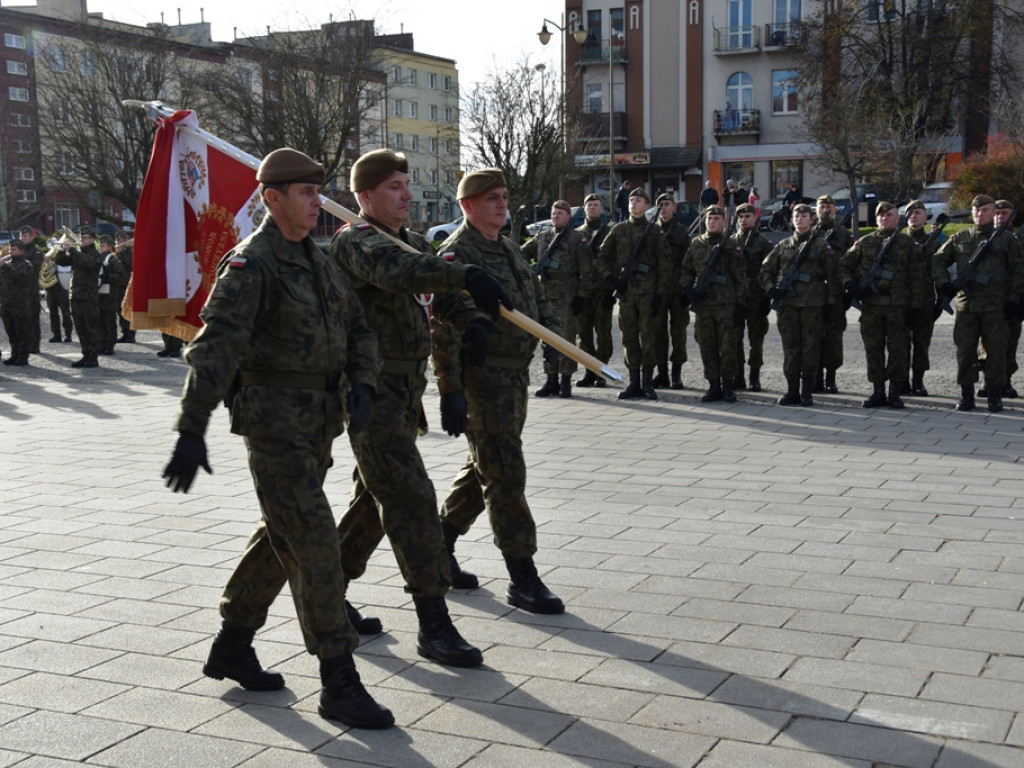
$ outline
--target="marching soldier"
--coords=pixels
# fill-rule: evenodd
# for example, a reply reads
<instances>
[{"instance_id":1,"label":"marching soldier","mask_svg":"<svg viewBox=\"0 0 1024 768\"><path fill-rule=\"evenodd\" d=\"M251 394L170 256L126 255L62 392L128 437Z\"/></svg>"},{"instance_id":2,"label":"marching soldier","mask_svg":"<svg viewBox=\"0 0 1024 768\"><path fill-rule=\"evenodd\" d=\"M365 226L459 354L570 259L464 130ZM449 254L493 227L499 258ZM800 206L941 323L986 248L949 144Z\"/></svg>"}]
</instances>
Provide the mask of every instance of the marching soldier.
<instances>
[{"instance_id":1,"label":"marching soldier","mask_svg":"<svg viewBox=\"0 0 1024 768\"><path fill-rule=\"evenodd\" d=\"M583 310L577 318L579 347L605 364L610 360L612 353L612 340L611 327L614 304L613 292L598 278L598 255L602 244L612 226L609 222L602 222L603 200L599 195L591 193L584 199L585 222L576 229L586 240L590 254L593 279L590 288L585 295ZM606 387L606 380L588 369L582 378L576 381L576 387Z\"/></svg>"},{"instance_id":2,"label":"marching soldier","mask_svg":"<svg viewBox=\"0 0 1024 768\"><path fill-rule=\"evenodd\" d=\"M10 240L10 256L0 264L0 312L4 328L11 346L11 355L3 361L5 365L27 366L31 349L31 321L34 320L38 328L38 315L32 317L32 295L38 296L38 278L35 269L26 256L24 243L18 239Z\"/></svg>"},{"instance_id":3,"label":"marching soldier","mask_svg":"<svg viewBox=\"0 0 1024 768\"><path fill-rule=\"evenodd\" d=\"M19 236L25 248L25 257L32 266L37 283L37 287L31 298L32 316L28 327L30 353L40 353L41 333L39 318L41 311L41 299L38 287L39 276L44 260L44 254L36 247L34 229L28 225L20 227Z\"/></svg>"},{"instance_id":4,"label":"marching soldier","mask_svg":"<svg viewBox=\"0 0 1024 768\"><path fill-rule=\"evenodd\" d=\"M577 320L584 308L585 300L593 285L593 265L585 237L577 230L570 227L571 207L565 200L559 200L552 204L551 214L553 227L543 231L523 246L522 251L525 257L535 263L534 270L539 277L544 294L561 322L559 328L553 330L566 339L575 340L577 333ZM538 397L547 397L556 394L563 398L571 398L572 376L578 367L575 361L560 354L555 362L544 361L545 384L534 394Z\"/></svg>"},{"instance_id":5,"label":"marching soldier","mask_svg":"<svg viewBox=\"0 0 1024 768\"><path fill-rule=\"evenodd\" d=\"M56 265L71 266L72 274L70 293L70 303L74 324L78 334L83 357L70 365L77 368L93 368L98 366L98 356L103 348L103 343L98 291L103 258L95 246L95 231L90 227L81 227L81 248L73 248L71 242L64 242L62 251L55 254Z\"/></svg>"},{"instance_id":6,"label":"marching soldier","mask_svg":"<svg viewBox=\"0 0 1024 768\"><path fill-rule=\"evenodd\" d=\"M761 269L760 284L777 310L777 325L783 348L783 370L787 383L787 393L777 401L782 406L812 406L815 380L819 367L826 313L841 310L841 289L838 278L836 262L826 253L826 247L818 229L812 230L812 209L806 203L793 206L794 234L777 244L768 255Z\"/></svg>"},{"instance_id":7,"label":"marching soldier","mask_svg":"<svg viewBox=\"0 0 1024 768\"><path fill-rule=\"evenodd\" d=\"M667 294L675 290L670 281L670 257L667 243L652 230L653 225L644 217L651 199L643 188L637 187L629 195L629 218L613 227L601 246L599 258L599 272L605 284L614 291L619 299L619 324L629 381L628 387L617 395L619 399L647 398L656 401L657 394L653 386L654 368L657 362L656 337L658 316ZM641 384L641 366L644 374Z\"/></svg>"},{"instance_id":8,"label":"marching soldier","mask_svg":"<svg viewBox=\"0 0 1024 768\"><path fill-rule=\"evenodd\" d=\"M127 279L123 267L114 250L114 237L102 234L99 238L99 250L103 258L103 264L100 274L100 283L98 297L102 338L100 354L107 355L115 354L114 347L116 343L121 304L127 283Z\"/></svg>"},{"instance_id":9,"label":"marching soldier","mask_svg":"<svg viewBox=\"0 0 1024 768\"><path fill-rule=\"evenodd\" d=\"M833 394L838 393L836 378L837 369L843 365L844 359L843 339L847 325L846 310L848 305L836 306L835 311L829 312L824 324L820 368L816 375L815 391ZM817 228L824 242L826 255L832 259L838 273L839 261L853 244L854 240L852 234L847 228L840 225L835 221L836 207L834 199L828 195L823 195L817 199L816 208L818 219Z\"/></svg>"},{"instance_id":10,"label":"marching soldier","mask_svg":"<svg viewBox=\"0 0 1024 768\"><path fill-rule=\"evenodd\" d=\"M690 320L689 308L679 302L679 291L671 290L665 294L658 318L655 344L657 352L657 374L652 382L655 389L667 387L682 389L681 368L687 360L686 335ZM670 286L678 286L681 278L682 262L690 242L687 228L676 219L677 205L672 195L665 193L657 198L658 216L656 225L658 232L668 246L670 263ZM671 360L671 381L667 369Z\"/></svg>"},{"instance_id":11,"label":"marching soldier","mask_svg":"<svg viewBox=\"0 0 1024 768\"><path fill-rule=\"evenodd\" d=\"M120 309L125 297L127 286L131 279L133 268L133 245L128 233L123 230L118 230L115 236L115 252L125 272L125 281L118 295L118 321L122 335L116 341L120 343L135 343L136 332L130 328L132 323L121 314Z\"/></svg>"},{"instance_id":12,"label":"marching soldier","mask_svg":"<svg viewBox=\"0 0 1024 768\"><path fill-rule=\"evenodd\" d=\"M915 253L923 265L920 276L922 283L920 290L923 297L921 309L914 323L908 329L911 347L911 379L909 390L905 387L903 393L926 398L929 394L923 382L923 376L930 367L929 351L935 323L941 311L936 302L937 297L934 283L931 276L931 262L942 243L937 225L933 224L930 232L926 229L927 211L921 200L913 200L904 208L908 226L907 234L915 242Z\"/></svg>"},{"instance_id":13,"label":"marching soldier","mask_svg":"<svg viewBox=\"0 0 1024 768\"><path fill-rule=\"evenodd\" d=\"M862 305L860 327L866 355L868 379L874 391L862 404L864 408L876 408L887 404L893 410L905 407L900 395L909 375L910 362L909 329L914 326L925 302L922 280L923 267L913 240L899 229L899 212L894 204L883 200L876 207L877 230L857 240L840 261L840 280L853 299ZM888 399L885 392L885 383L888 379L889 385Z\"/></svg>"},{"instance_id":14,"label":"marching soldier","mask_svg":"<svg viewBox=\"0 0 1024 768\"><path fill-rule=\"evenodd\" d=\"M746 292L743 321L737 328L736 354L739 372L735 379L734 389L741 390L747 388L744 378L744 357L743 334L745 324L749 343L749 354L746 361L750 367L749 389L753 392L761 392L760 370L763 364L763 344L769 325L770 300L762 290L759 281L760 270L764 260L772 249L772 243L758 231L758 219L755 207L746 202L737 208L738 230L729 243L735 259L742 264L746 274Z\"/></svg>"},{"instance_id":15,"label":"marching soldier","mask_svg":"<svg viewBox=\"0 0 1024 768\"><path fill-rule=\"evenodd\" d=\"M1022 328L1021 307L1018 307L1017 313L1007 313L1007 327L1006 382L1003 387L1002 396L1008 398L1017 398L1017 392L1013 386L1011 380L1014 373L1018 370L1017 353ZM1009 200L1001 199L996 201L996 207L994 221L997 228L1008 221L1007 230L1015 239L1019 239L1013 229L1012 220L1014 216L1014 206ZM987 354L982 343L979 350L979 364L984 365L984 360ZM983 387L978 389L978 396L987 398L987 389Z\"/></svg>"},{"instance_id":16,"label":"marching soldier","mask_svg":"<svg viewBox=\"0 0 1024 768\"><path fill-rule=\"evenodd\" d=\"M680 283L684 303L689 305L697 315L694 325L694 335L700 351L705 379L709 382L708 391L701 398L701 402L725 401L731 403L736 401L734 385L737 374L737 326L741 325L745 311L746 281L745 264L730 251L724 208L713 204L705 210L705 233L692 240L683 260Z\"/></svg>"}]
</instances>

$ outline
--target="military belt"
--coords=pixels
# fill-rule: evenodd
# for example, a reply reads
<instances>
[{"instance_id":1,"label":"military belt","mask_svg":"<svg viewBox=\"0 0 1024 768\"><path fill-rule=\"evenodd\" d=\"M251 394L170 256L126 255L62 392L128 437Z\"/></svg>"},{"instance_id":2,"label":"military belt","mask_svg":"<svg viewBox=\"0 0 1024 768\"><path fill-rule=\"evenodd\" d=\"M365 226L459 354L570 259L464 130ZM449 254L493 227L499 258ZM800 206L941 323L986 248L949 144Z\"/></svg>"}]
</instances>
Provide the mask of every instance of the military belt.
<instances>
[{"instance_id":1,"label":"military belt","mask_svg":"<svg viewBox=\"0 0 1024 768\"><path fill-rule=\"evenodd\" d=\"M392 360L386 359L382 361L381 374L412 375L422 375L426 372L427 366L427 359L415 361L409 360Z\"/></svg>"},{"instance_id":2,"label":"military belt","mask_svg":"<svg viewBox=\"0 0 1024 768\"><path fill-rule=\"evenodd\" d=\"M485 365L498 368L517 370L523 370L527 369L530 361L519 358L493 355L488 355L485 361Z\"/></svg>"},{"instance_id":3,"label":"military belt","mask_svg":"<svg viewBox=\"0 0 1024 768\"><path fill-rule=\"evenodd\" d=\"M342 376L341 372L323 373L307 373L287 371L257 370L239 370L239 380L241 386L265 386L283 388L305 389L319 391L338 391Z\"/></svg>"}]
</instances>

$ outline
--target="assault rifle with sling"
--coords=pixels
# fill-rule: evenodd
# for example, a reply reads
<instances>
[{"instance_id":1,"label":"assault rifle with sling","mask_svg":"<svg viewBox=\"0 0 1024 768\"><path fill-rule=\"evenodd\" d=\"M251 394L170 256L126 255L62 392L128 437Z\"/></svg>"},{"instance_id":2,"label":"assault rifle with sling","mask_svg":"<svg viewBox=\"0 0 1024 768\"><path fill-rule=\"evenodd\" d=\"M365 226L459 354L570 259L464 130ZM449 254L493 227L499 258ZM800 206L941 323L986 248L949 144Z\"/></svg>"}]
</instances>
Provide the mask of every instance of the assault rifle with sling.
<instances>
[{"instance_id":1,"label":"assault rifle with sling","mask_svg":"<svg viewBox=\"0 0 1024 768\"><path fill-rule=\"evenodd\" d=\"M560 262L554 260L553 255L561 242L571 228L568 222L556 235L549 244L545 251L534 267L534 272L543 281L548 279L547 271L549 268L557 270L561 266Z\"/></svg>"},{"instance_id":2,"label":"assault rifle with sling","mask_svg":"<svg viewBox=\"0 0 1024 768\"><path fill-rule=\"evenodd\" d=\"M636 241L626 262L617 279L617 287L614 292L613 297L620 301L624 300L629 286L635 285L637 272L648 272L653 266L639 263L640 252L657 220L655 215L648 223L640 237Z\"/></svg>"},{"instance_id":3,"label":"assault rifle with sling","mask_svg":"<svg viewBox=\"0 0 1024 768\"><path fill-rule=\"evenodd\" d=\"M880 247L867 272L858 283L857 290L852 292L852 300L851 305L858 310L863 310L861 298L869 294L876 295L880 293L877 283L879 279L893 280L895 273L885 268L884 263L889 250L896 237L902 230L907 222L901 217L896 228L885 240Z\"/></svg>"},{"instance_id":4,"label":"assault rifle with sling","mask_svg":"<svg viewBox=\"0 0 1024 768\"><path fill-rule=\"evenodd\" d=\"M993 241L999 234L1008 229L1012 221L1012 217L1008 217L1004 223L998 227L986 238L979 242L963 269L959 271L956 279L952 283L955 293L951 296L940 295L938 302L939 307L949 314L953 314L952 301L957 292L963 291L966 297L970 299L970 285L973 281L985 286L988 282L988 276L977 274L980 262Z\"/></svg>"},{"instance_id":5,"label":"assault rifle with sling","mask_svg":"<svg viewBox=\"0 0 1024 768\"><path fill-rule=\"evenodd\" d=\"M724 249L736 226L738 219L738 215L734 215L732 220L723 232L721 240L710 253L706 266L699 277L687 292L691 307L695 315L700 315L700 302L713 291L713 284L724 284L726 280L725 276L719 274L717 269L721 254Z\"/></svg>"},{"instance_id":6,"label":"assault rifle with sling","mask_svg":"<svg viewBox=\"0 0 1024 768\"><path fill-rule=\"evenodd\" d=\"M802 263L813 242L820 232L819 228L815 227L808 238L798 250L787 272L777 284L775 293L770 307L778 313L782 312L781 300L788 294L797 295L796 282L810 282L811 278L809 274L801 272Z\"/></svg>"}]
</instances>

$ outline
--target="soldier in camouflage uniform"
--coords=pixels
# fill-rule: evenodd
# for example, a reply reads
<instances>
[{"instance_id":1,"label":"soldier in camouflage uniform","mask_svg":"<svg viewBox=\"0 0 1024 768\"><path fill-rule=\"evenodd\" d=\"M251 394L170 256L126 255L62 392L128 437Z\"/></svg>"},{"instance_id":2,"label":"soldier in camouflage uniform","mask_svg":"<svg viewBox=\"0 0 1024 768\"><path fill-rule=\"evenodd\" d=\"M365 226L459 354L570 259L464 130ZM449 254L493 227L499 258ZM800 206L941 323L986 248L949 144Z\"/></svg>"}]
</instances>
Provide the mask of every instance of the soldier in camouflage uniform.
<instances>
[{"instance_id":1,"label":"soldier in camouflage uniform","mask_svg":"<svg viewBox=\"0 0 1024 768\"><path fill-rule=\"evenodd\" d=\"M43 265L44 255L36 246L34 229L29 226L23 226L19 231L19 237L25 248L25 256L33 268L37 288L31 297L32 313L32 318L29 324L29 340L31 353L40 353L41 333L39 318L41 311L41 299L38 286L39 275Z\"/></svg>"},{"instance_id":2,"label":"soldier in camouflage uniform","mask_svg":"<svg viewBox=\"0 0 1024 768\"><path fill-rule=\"evenodd\" d=\"M868 379L874 391L862 404L864 408L876 408L888 404L889 408L900 409L905 407L900 395L909 376L910 360L909 330L915 323L924 306L925 296L922 287L923 264L919 257L913 240L899 229L899 212L894 204L883 200L876 207L877 230L857 240L840 261L840 280L851 297L861 303L860 331L865 348ZM885 392L886 379L889 383L888 399Z\"/></svg>"},{"instance_id":3,"label":"soldier in camouflage uniform","mask_svg":"<svg viewBox=\"0 0 1024 768\"><path fill-rule=\"evenodd\" d=\"M726 401L731 403L736 401L734 382L739 370L737 346L740 328L746 311L745 306L747 277L743 261L737 258L729 243L724 208L716 205L705 209L705 233L694 239L683 260L680 283L686 301L696 313L694 336L700 350L704 376L709 384L708 390L701 398L702 402ZM696 286L707 280L704 290Z\"/></svg>"},{"instance_id":4,"label":"soldier in camouflage uniform","mask_svg":"<svg viewBox=\"0 0 1024 768\"><path fill-rule=\"evenodd\" d=\"M128 233L123 230L118 230L115 236L115 252L124 270L126 278L123 287L119 290L118 301L119 308L123 304L128 283L131 279L133 268L133 247ZM135 343L135 331L131 329L131 322L123 316L118 310L118 321L122 335L116 340L120 343Z\"/></svg>"},{"instance_id":5,"label":"soldier in camouflage uniform","mask_svg":"<svg viewBox=\"0 0 1024 768\"><path fill-rule=\"evenodd\" d=\"M343 271L308 237L318 220L323 167L302 153L285 147L266 155L257 172L261 196L268 212L259 229L226 254L218 267L216 283L201 314L204 325L186 351L188 370L176 425L180 437L163 475L174 491L188 491L200 466L210 472L204 436L210 416L223 399L229 404L231 431L243 436L262 518L222 595L220 610L223 622L202 672L216 679L230 678L250 690L275 690L284 687L282 675L262 668L252 646L253 634L266 623L268 609L288 581L308 653L318 656L322 681L319 714L354 727L385 728L395 723L390 711L379 706L362 685L351 654L359 641L344 608L345 581L335 520L322 484L331 465L332 442L343 430L347 414L349 432L359 432L368 422L377 385L378 354L375 334L368 326L359 301Z\"/></svg>"},{"instance_id":6,"label":"soldier in camouflage uniform","mask_svg":"<svg viewBox=\"0 0 1024 768\"><path fill-rule=\"evenodd\" d=\"M619 324L629 381L628 387L617 395L619 399L645 398L656 400L657 394L653 386L654 368L657 362L656 336L658 319L667 294L677 291L670 278L670 256L667 244L645 217L650 198L644 189L638 187L629 194L629 219L614 226L600 248L598 271L606 286L617 292L619 299ZM632 255L642 238L634 265L630 265Z\"/></svg>"},{"instance_id":7,"label":"soldier in camouflage uniform","mask_svg":"<svg viewBox=\"0 0 1024 768\"><path fill-rule=\"evenodd\" d=\"M687 360L686 335L690 320L689 308L679 301L679 291L673 290L666 293L658 316L655 345L657 354L657 374L651 383L656 388L669 387L682 390L681 367ZM676 219L677 206L673 196L666 193L657 197L658 215L656 229L668 247L670 268L670 285L679 286L683 259L690 242L687 228ZM667 370L669 361L671 361L671 380Z\"/></svg>"},{"instance_id":8,"label":"soldier in camouflage uniform","mask_svg":"<svg viewBox=\"0 0 1024 768\"><path fill-rule=\"evenodd\" d=\"M763 364L763 343L769 327L768 316L770 309L770 301L760 287L759 276L762 264L773 246L758 230L758 221L755 207L747 202L737 207L738 231L732 237L728 246L737 261L742 264L746 273L746 293L743 322L737 328L738 338L736 344L737 364L739 372L735 379L734 389L745 390L743 330L746 325L749 344L749 354L746 361L750 367L749 390L755 392L761 392L760 370Z\"/></svg>"},{"instance_id":9,"label":"soldier in camouflage uniform","mask_svg":"<svg viewBox=\"0 0 1024 768\"><path fill-rule=\"evenodd\" d=\"M923 376L930 367L929 351L935 322L942 310L937 305L937 295L931 275L931 261L943 241L937 225L933 223L930 230L926 229L927 211L921 200L913 200L905 207L908 228L906 233L914 242L916 255L923 265L920 291L923 297L922 307L914 323L908 329L911 348L911 368L912 376L910 386L905 388L903 393L926 398L929 394L923 382Z\"/></svg>"},{"instance_id":10,"label":"soldier in camouflage uniform","mask_svg":"<svg viewBox=\"0 0 1024 768\"><path fill-rule=\"evenodd\" d=\"M3 325L11 347L11 354L3 363L7 365L23 366L28 364L31 347L31 336L30 325L33 319L38 327L38 314L32 317L32 294L38 295L38 280L31 262L26 258L24 244L19 240L10 240L10 258L0 263L0 313Z\"/></svg>"},{"instance_id":11,"label":"soldier in camouflage uniform","mask_svg":"<svg viewBox=\"0 0 1024 768\"><path fill-rule=\"evenodd\" d=\"M1007 322L1006 380L1002 390L1002 398L1016 398L1018 395L1011 381L1013 374L1018 370L1017 353L1022 327L1022 308L1018 307L1017 313L1008 313ZM1013 237L1019 241L1017 233L1013 231L1012 221L1014 214L1014 206L1009 200L1001 199L995 202L996 209L994 219L995 226L999 227L1006 221L1010 220L1007 230ZM979 347L979 364L982 368L987 354L982 343ZM983 386L978 391L978 397L987 397L987 388Z\"/></svg>"},{"instance_id":12,"label":"soldier in camouflage uniform","mask_svg":"<svg viewBox=\"0 0 1024 768\"><path fill-rule=\"evenodd\" d=\"M846 311L849 307L844 304L841 308L837 306L835 311L829 312L824 324L820 365L815 384L815 392L837 393L836 372L843 365L844 359L843 339L847 324ZM853 244L854 240L852 234L847 228L840 225L835 221L836 207L834 199L828 195L823 195L817 199L816 209L818 220L817 229L825 245L826 253L833 261L838 272L839 261Z\"/></svg>"},{"instance_id":13,"label":"soldier in camouflage uniform","mask_svg":"<svg viewBox=\"0 0 1024 768\"><path fill-rule=\"evenodd\" d=\"M532 612L550 614L564 612L564 603L542 583L533 560L537 547L536 528L525 494L526 470L521 437L526 418L530 360L538 340L503 317L497 320L491 335L489 354L481 366L471 365L453 328L467 298L448 292L435 298L434 367L441 396L442 425L450 435L466 432L469 445L468 460L455 479L441 508L441 522L463 535L486 508L496 543L502 554L511 578L507 593L508 603ZM485 169L465 175L457 192L466 220L439 248L443 256L459 263L478 265L498 280L518 310L549 328L558 326L558 319L544 295L539 282L515 244L499 234L507 213L507 187L500 169Z\"/></svg>"},{"instance_id":14,"label":"soldier in camouflage uniform","mask_svg":"<svg viewBox=\"0 0 1024 768\"><path fill-rule=\"evenodd\" d=\"M762 289L773 302L778 302L777 325L783 348L783 370L787 383L787 392L777 403L784 406L812 406L815 380L819 365L826 312L841 311L842 290L839 282L836 263L826 252L826 246L819 230L812 230L812 209L807 204L797 204L792 211L794 234L777 244L764 261L759 278ZM779 284L792 275L793 281L786 291ZM793 270L798 254L800 258L798 269Z\"/></svg>"},{"instance_id":15,"label":"soldier in camouflage uniform","mask_svg":"<svg viewBox=\"0 0 1024 768\"><path fill-rule=\"evenodd\" d=\"M102 337L101 355L111 355L115 353L114 347L117 340L118 322L122 300L127 283L127 276L120 261L113 250L114 238L109 235L100 235L99 240L99 250L104 259L100 274L100 284L98 298Z\"/></svg>"},{"instance_id":16,"label":"soldier in camouflage uniform","mask_svg":"<svg viewBox=\"0 0 1024 768\"><path fill-rule=\"evenodd\" d=\"M72 267L72 280L70 290L70 303L74 325L77 331L82 351L82 358L71 364L73 368L92 368L98 366L98 356L102 350L102 333L98 293L103 257L95 246L95 231L90 227L82 227L81 232L81 249L73 248L70 242L63 244L63 251L57 253L54 260L59 265Z\"/></svg>"},{"instance_id":17,"label":"soldier in camouflage uniform","mask_svg":"<svg viewBox=\"0 0 1024 768\"><path fill-rule=\"evenodd\" d=\"M969 411L975 409L974 386L978 379L978 341L982 342L988 354L984 363L986 396L989 410L996 413L1002 410L1002 389L1006 382L1006 352L1008 341L1008 319L1016 316L1024 285L1021 243L1006 231L995 232L995 201L989 195L977 195L972 202L973 226L952 235L932 259L932 277L943 300L955 300L956 316L954 327L954 340L957 350L957 379L961 389L961 396L956 406L956 410ZM958 276L962 276L965 268L981 242L991 237L991 241L977 262L977 270L967 286L958 291L951 279L950 268L955 263Z\"/></svg>"},{"instance_id":18,"label":"soldier in camouflage uniform","mask_svg":"<svg viewBox=\"0 0 1024 768\"><path fill-rule=\"evenodd\" d=\"M522 247L522 254L534 264L534 270L540 279L544 294L561 322L555 331L564 338L574 340L577 334L577 319L584 309L585 297L592 289L594 269L585 237L578 231L570 227L571 207L565 200L559 200L552 204L551 214L553 227L541 232ZM571 377L577 369L577 362L561 354L555 362L544 361L544 369L547 379L544 385L534 393L538 397L546 397L556 394L563 398L571 397Z\"/></svg>"},{"instance_id":19,"label":"soldier in camouflage uniform","mask_svg":"<svg viewBox=\"0 0 1024 768\"><path fill-rule=\"evenodd\" d=\"M426 383L425 373L431 346L429 292L467 289L496 316L502 288L478 267L448 262L434 255L425 238L405 228L411 199L409 165L405 155L384 148L364 154L352 167L350 183L367 223L343 228L332 242L332 254L351 281L366 312L368 324L376 332L382 365L369 428L348 436L357 462L350 505L339 524L342 560L348 581L360 577L379 542L386 533L413 600L419 621L418 654L453 666L476 667L484 661L481 652L462 639L451 620L444 597L452 583L448 549L439 519L435 491L416 445L417 429L422 417L422 398ZM486 357L492 320L473 309L458 321L466 328L465 341L477 361ZM387 235L413 246L419 253L409 253Z\"/></svg>"},{"instance_id":20,"label":"soldier in camouflage uniform","mask_svg":"<svg viewBox=\"0 0 1024 768\"><path fill-rule=\"evenodd\" d=\"M612 292L598 277L598 256L602 243L611 229L610 222L602 222L603 200L599 195L589 194L584 201L586 220L576 229L587 241L594 280L585 296L583 309L577 319L578 343L581 349L606 364L610 360L612 353L612 338L611 329L613 310L615 301ZM577 380L576 387L606 387L606 380L588 369L582 378Z\"/></svg>"}]
</instances>

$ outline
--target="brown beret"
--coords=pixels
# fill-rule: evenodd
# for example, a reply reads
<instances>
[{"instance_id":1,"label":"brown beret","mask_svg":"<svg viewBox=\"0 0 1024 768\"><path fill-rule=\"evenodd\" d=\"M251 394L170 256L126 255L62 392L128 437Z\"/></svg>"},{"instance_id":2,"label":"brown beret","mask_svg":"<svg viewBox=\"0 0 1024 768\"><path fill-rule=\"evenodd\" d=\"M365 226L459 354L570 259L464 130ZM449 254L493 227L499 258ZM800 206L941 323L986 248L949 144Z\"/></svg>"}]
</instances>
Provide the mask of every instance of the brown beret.
<instances>
[{"instance_id":1,"label":"brown beret","mask_svg":"<svg viewBox=\"0 0 1024 768\"><path fill-rule=\"evenodd\" d=\"M475 197L498 187L504 187L508 185L500 168L485 168L465 175L458 186L457 195L458 200Z\"/></svg>"},{"instance_id":2,"label":"brown beret","mask_svg":"<svg viewBox=\"0 0 1024 768\"><path fill-rule=\"evenodd\" d=\"M744 203L736 207L736 213L739 214L749 213L754 214L756 213L756 207L749 203Z\"/></svg>"},{"instance_id":3,"label":"brown beret","mask_svg":"<svg viewBox=\"0 0 1024 768\"><path fill-rule=\"evenodd\" d=\"M1004 199L1000 199L995 202L995 206L997 210L1014 210L1014 205L1008 200Z\"/></svg>"},{"instance_id":4,"label":"brown beret","mask_svg":"<svg viewBox=\"0 0 1024 768\"><path fill-rule=\"evenodd\" d=\"M916 199L909 202L906 206L904 211L905 215L909 216L912 211L919 209L923 210L927 210L925 204L920 200Z\"/></svg>"},{"instance_id":5,"label":"brown beret","mask_svg":"<svg viewBox=\"0 0 1024 768\"><path fill-rule=\"evenodd\" d=\"M295 183L303 182L322 185L325 179L324 167L304 153L291 148L285 147L272 151L262 161L257 171L257 181L266 184Z\"/></svg>"},{"instance_id":6,"label":"brown beret","mask_svg":"<svg viewBox=\"0 0 1024 768\"><path fill-rule=\"evenodd\" d=\"M20 234L34 234L35 231L34 228L28 225L24 225L19 229Z\"/></svg>"},{"instance_id":7,"label":"brown beret","mask_svg":"<svg viewBox=\"0 0 1024 768\"><path fill-rule=\"evenodd\" d=\"M586 196L584 200L584 205L589 202L594 201L601 202L603 205L603 198L599 195L595 193L591 193Z\"/></svg>"},{"instance_id":8,"label":"brown beret","mask_svg":"<svg viewBox=\"0 0 1024 768\"><path fill-rule=\"evenodd\" d=\"M894 204L888 201L880 201L877 205L875 211L876 215L880 213L883 213L896 208Z\"/></svg>"},{"instance_id":9,"label":"brown beret","mask_svg":"<svg viewBox=\"0 0 1024 768\"><path fill-rule=\"evenodd\" d=\"M717 205L710 205L705 209L704 214L706 216L714 215L725 216L725 211L721 206Z\"/></svg>"},{"instance_id":10,"label":"brown beret","mask_svg":"<svg viewBox=\"0 0 1024 768\"><path fill-rule=\"evenodd\" d=\"M638 187L631 191L628 198L640 197L650 202L650 196L643 187Z\"/></svg>"},{"instance_id":11,"label":"brown beret","mask_svg":"<svg viewBox=\"0 0 1024 768\"><path fill-rule=\"evenodd\" d=\"M813 212L812 208L807 204L801 203L793 207L792 212L795 213L805 213L812 214Z\"/></svg>"},{"instance_id":12,"label":"brown beret","mask_svg":"<svg viewBox=\"0 0 1024 768\"><path fill-rule=\"evenodd\" d=\"M663 193L658 196L656 200L656 204L660 204L664 201L675 203L675 199L673 194L667 193Z\"/></svg>"},{"instance_id":13,"label":"brown beret","mask_svg":"<svg viewBox=\"0 0 1024 768\"><path fill-rule=\"evenodd\" d=\"M102 244L106 244L113 245L115 241L113 236L106 234L99 236L98 241Z\"/></svg>"},{"instance_id":14,"label":"brown beret","mask_svg":"<svg viewBox=\"0 0 1024 768\"><path fill-rule=\"evenodd\" d=\"M564 200L557 200L551 205L552 209L560 209L570 214L572 213L572 208L568 202Z\"/></svg>"},{"instance_id":15,"label":"brown beret","mask_svg":"<svg viewBox=\"0 0 1024 768\"><path fill-rule=\"evenodd\" d=\"M409 173L409 165L406 156L402 153L396 153L389 149L384 148L365 153L353 164L350 174L350 188L356 192L372 189L387 179L397 171Z\"/></svg>"},{"instance_id":16,"label":"brown beret","mask_svg":"<svg viewBox=\"0 0 1024 768\"><path fill-rule=\"evenodd\" d=\"M825 204L836 205L834 198L830 195L826 194L818 197L816 202L819 204Z\"/></svg>"},{"instance_id":17,"label":"brown beret","mask_svg":"<svg viewBox=\"0 0 1024 768\"><path fill-rule=\"evenodd\" d=\"M971 204L972 208L981 207L987 205L995 204L995 200L990 196L986 194L980 194L973 199Z\"/></svg>"}]
</instances>

